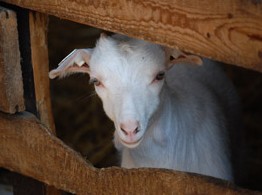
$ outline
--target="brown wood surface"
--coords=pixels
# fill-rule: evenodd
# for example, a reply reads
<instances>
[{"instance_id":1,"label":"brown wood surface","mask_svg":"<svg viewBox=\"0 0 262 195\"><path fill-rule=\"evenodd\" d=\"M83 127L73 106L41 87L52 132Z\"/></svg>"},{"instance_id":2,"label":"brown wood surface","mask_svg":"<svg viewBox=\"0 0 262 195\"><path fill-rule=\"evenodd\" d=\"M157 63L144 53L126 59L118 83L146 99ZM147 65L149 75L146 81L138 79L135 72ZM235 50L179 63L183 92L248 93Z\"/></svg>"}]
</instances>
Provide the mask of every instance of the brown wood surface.
<instances>
[{"instance_id":1,"label":"brown wood surface","mask_svg":"<svg viewBox=\"0 0 262 195\"><path fill-rule=\"evenodd\" d=\"M50 85L48 76L49 68L48 52L47 41L48 17L48 16L40 13L34 12L30 12L29 15L30 38L31 46L32 63L33 69L35 89L36 105L40 120L44 124L53 132L55 132L55 127L52 113L50 95Z\"/></svg>"},{"instance_id":2,"label":"brown wood surface","mask_svg":"<svg viewBox=\"0 0 262 195\"><path fill-rule=\"evenodd\" d=\"M62 18L89 25L111 31L152 41L172 47L178 47L183 50L206 57L252 69L262 71L262 1L248 0L215 0L198 1L192 0L146 0L142 1L134 0L100 0L92 1L88 0L84 1L72 0L22 0L2 0L2 1L56 16Z\"/></svg>"},{"instance_id":3,"label":"brown wood surface","mask_svg":"<svg viewBox=\"0 0 262 195\"><path fill-rule=\"evenodd\" d=\"M34 12L29 12L29 24L31 49L31 53L34 79L35 92L37 113L38 112L41 123L47 126L50 131L55 134L55 127L52 113L50 95L50 87L49 78L47 77L49 70L48 50L47 43L48 16L40 13ZM44 186L45 190L45 195L60 195L61 193L60 191L51 186Z\"/></svg>"},{"instance_id":4,"label":"brown wood surface","mask_svg":"<svg viewBox=\"0 0 262 195\"><path fill-rule=\"evenodd\" d=\"M25 107L24 105L23 92L22 76L20 62L20 56L18 39L17 24L16 15L13 11L0 7L0 111L10 113L14 113L20 111L24 111Z\"/></svg>"},{"instance_id":5,"label":"brown wood surface","mask_svg":"<svg viewBox=\"0 0 262 195\"><path fill-rule=\"evenodd\" d=\"M8 169L37 179L45 183L70 192L78 194L172 194L228 194L256 194L256 193L235 187L229 183L221 180L199 175L159 169L121 169L116 167L101 169L96 169L89 164L81 157L57 138L31 114L25 112L14 115L10 115L0 114L0 167L4 167Z\"/></svg>"}]
</instances>

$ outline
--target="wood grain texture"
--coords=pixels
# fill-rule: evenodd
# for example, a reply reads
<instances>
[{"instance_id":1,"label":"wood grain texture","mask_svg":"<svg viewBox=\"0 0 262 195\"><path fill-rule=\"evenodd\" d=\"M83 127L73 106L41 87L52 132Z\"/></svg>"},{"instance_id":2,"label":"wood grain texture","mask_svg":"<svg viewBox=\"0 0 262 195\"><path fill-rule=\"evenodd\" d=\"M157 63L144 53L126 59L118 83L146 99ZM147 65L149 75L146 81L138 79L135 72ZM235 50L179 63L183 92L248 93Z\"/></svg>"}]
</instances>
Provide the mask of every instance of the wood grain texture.
<instances>
[{"instance_id":1,"label":"wood grain texture","mask_svg":"<svg viewBox=\"0 0 262 195\"><path fill-rule=\"evenodd\" d=\"M49 65L48 52L47 41L48 19L47 15L35 12L29 12L29 23L30 33L31 53L33 70L36 101L36 106L40 121L53 133L55 134L55 126L53 117L52 113L50 95L50 87L49 78L47 77L49 70ZM59 195L62 193L57 189L52 186L44 186L45 190L45 195Z\"/></svg>"},{"instance_id":2,"label":"wood grain texture","mask_svg":"<svg viewBox=\"0 0 262 195\"><path fill-rule=\"evenodd\" d=\"M111 31L128 35L159 43L171 47L177 47L185 51L228 63L238 65L255 70L262 71L262 5L261 1L249 0L244 1L242 0L215 0L200 1L190 0L147 0L143 1L133 0L94 0L44 0L40 1L36 0L2 0L5 2L13 4L66 19L100 28Z\"/></svg>"},{"instance_id":3,"label":"wood grain texture","mask_svg":"<svg viewBox=\"0 0 262 195\"><path fill-rule=\"evenodd\" d=\"M23 92L22 75L20 63L20 56L18 39L17 24L16 15L13 11L0 7L0 111L10 113L14 113L20 111L24 111L25 107L24 105Z\"/></svg>"},{"instance_id":4,"label":"wood grain texture","mask_svg":"<svg viewBox=\"0 0 262 195\"><path fill-rule=\"evenodd\" d=\"M52 113L50 97L50 87L49 78L47 77L49 70L48 50L47 43L48 16L43 14L34 12L30 12L29 15L30 40L31 44L31 50L33 71L34 77L35 90L37 113L38 111L40 121L53 133L55 134L55 126L53 117ZM45 186L45 195L59 195L62 193L52 186Z\"/></svg>"},{"instance_id":5,"label":"wood grain texture","mask_svg":"<svg viewBox=\"0 0 262 195\"><path fill-rule=\"evenodd\" d=\"M229 195L234 194L260 194L258 193L241 189L227 182L209 177L199 175L161 169L150 169L146 168L136 169L123 169L114 167L102 169L97 169L93 167L71 149L65 145L57 138L31 114L25 112L14 115L10 115L0 114L0 166L37 179L47 184L63 190L78 194L149 194L225 194Z\"/></svg>"},{"instance_id":6,"label":"wood grain texture","mask_svg":"<svg viewBox=\"0 0 262 195\"><path fill-rule=\"evenodd\" d=\"M50 95L50 85L48 76L49 68L48 50L47 43L48 16L43 14L34 12L29 12L29 21L30 35L32 63L33 69L34 81L36 101L36 105L40 120L44 124L51 130L55 133L55 128L54 121L52 113Z\"/></svg>"}]
</instances>

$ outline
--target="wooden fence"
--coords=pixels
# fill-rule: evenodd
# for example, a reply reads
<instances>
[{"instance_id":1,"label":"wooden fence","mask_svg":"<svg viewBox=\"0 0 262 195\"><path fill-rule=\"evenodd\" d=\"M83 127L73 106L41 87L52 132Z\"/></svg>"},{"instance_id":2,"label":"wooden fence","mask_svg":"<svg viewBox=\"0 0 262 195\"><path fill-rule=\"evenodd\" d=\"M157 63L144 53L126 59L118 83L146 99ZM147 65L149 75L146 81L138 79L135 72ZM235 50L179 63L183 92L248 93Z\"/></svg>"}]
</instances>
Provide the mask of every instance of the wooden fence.
<instances>
[{"instance_id":1,"label":"wooden fence","mask_svg":"<svg viewBox=\"0 0 262 195\"><path fill-rule=\"evenodd\" d=\"M100 169L95 168L56 137L49 95L47 33L48 15L51 15L100 28L106 30L144 39L172 47L177 47L188 52L262 72L262 2L252 0L202 1L186 0L178 1L165 0L161 1L153 0L138 1L134 0L84 0L80 1L74 0L22 0L0 0L1 5L9 8L0 7L0 130L0 167L31 177L46 184L38 194L60 194L59 189L78 194L254 194L258 193L242 189L224 181L200 175L160 169L123 169L115 167Z\"/></svg>"}]
</instances>

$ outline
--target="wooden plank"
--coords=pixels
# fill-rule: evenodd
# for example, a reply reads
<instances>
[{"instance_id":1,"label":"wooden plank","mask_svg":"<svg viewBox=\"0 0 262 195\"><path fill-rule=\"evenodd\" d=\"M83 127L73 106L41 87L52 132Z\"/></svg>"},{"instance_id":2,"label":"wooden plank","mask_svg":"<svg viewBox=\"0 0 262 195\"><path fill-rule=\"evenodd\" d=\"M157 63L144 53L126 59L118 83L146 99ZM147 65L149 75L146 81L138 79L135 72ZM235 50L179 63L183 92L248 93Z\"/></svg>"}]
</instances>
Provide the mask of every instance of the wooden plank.
<instances>
[{"instance_id":1,"label":"wooden plank","mask_svg":"<svg viewBox=\"0 0 262 195\"><path fill-rule=\"evenodd\" d=\"M172 194L225 194L229 195L234 194L262 194L238 188L227 182L217 179L205 176L161 169L151 169L147 168L135 169L123 169L114 167L102 169L97 169L93 167L71 149L64 144L57 138L31 114L25 112L14 115L10 115L0 114L0 166L37 179L45 183L70 192L78 194Z\"/></svg>"},{"instance_id":2,"label":"wooden plank","mask_svg":"<svg viewBox=\"0 0 262 195\"><path fill-rule=\"evenodd\" d=\"M47 77L49 70L49 64L48 53L47 40L48 16L40 13L34 12L29 12L29 22L30 34L31 52L33 71L35 88L36 106L39 118L42 124L46 125L51 132L55 134L55 128L54 121L52 113L51 105L50 92L50 87L49 78ZM51 186L45 186L45 195L58 195L62 193L60 191Z\"/></svg>"},{"instance_id":3,"label":"wooden plank","mask_svg":"<svg viewBox=\"0 0 262 195\"><path fill-rule=\"evenodd\" d=\"M49 70L49 64L48 53L47 40L48 16L46 15L34 12L30 12L29 15L30 38L31 46L31 51L33 71L34 75L35 91L36 101L36 105L40 120L44 124L55 134L55 128L54 121L52 113L50 95L50 87L49 78L47 77Z\"/></svg>"},{"instance_id":4,"label":"wooden plank","mask_svg":"<svg viewBox=\"0 0 262 195\"><path fill-rule=\"evenodd\" d=\"M248 1L238 0L215 0L198 1L192 0L147 0L143 1L131 0L113 0L109 1L105 0L88 1L66 0L44 0L40 1L36 0L2 0L5 2L13 4L66 19L123 34L148 40L172 47L177 47L182 50L228 63L238 65L255 70L262 71L262 5L261 1L247 0Z\"/></svg>"},{"instance_id":5,"label":"wooden plank","mask_svg":"<svg viewBox=\"0 0 262 195\"><path fill-rule=\"evenodd\" d=\"M13 113L26 110L25 109L23 95L23 85L21 69L20 62L20 55L18 39L17 25L16 14L12 11L2 7L0 7L0 67L0 111L9 113Z\"/></svg>"}]
</instances>

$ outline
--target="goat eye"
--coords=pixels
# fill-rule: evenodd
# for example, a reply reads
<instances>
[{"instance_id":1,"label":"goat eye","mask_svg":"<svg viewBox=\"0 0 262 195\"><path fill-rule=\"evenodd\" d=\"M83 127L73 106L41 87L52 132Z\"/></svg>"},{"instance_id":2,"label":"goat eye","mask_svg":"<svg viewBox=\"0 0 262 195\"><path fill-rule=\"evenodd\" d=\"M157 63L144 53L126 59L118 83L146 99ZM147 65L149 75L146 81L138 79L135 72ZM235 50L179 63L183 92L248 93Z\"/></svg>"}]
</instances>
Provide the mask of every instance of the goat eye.
<instances>
[{"instance_id":1,"label":"goat eye","mask_svg":"<svg viewBox=\"0 0 262 195\"><path fill-rule=\"evenodd\" d=\"M91 79L90 79L89 83L91 84L95 84L93 85L97 86L101 85L101 83L98 79L94 78L93 78Z\"/></svg>"},{"instance_id":2,"label":"goat eye","mask_svg":"<svg viewBox=\"0 0 262 195\"><path fill-rule=\"evenodd\" d=\"M159 80L157 81L163 80L165 76L165 72L163 71L161 71L156 75L155 80Z\"/></svg>"}]
</instances>

